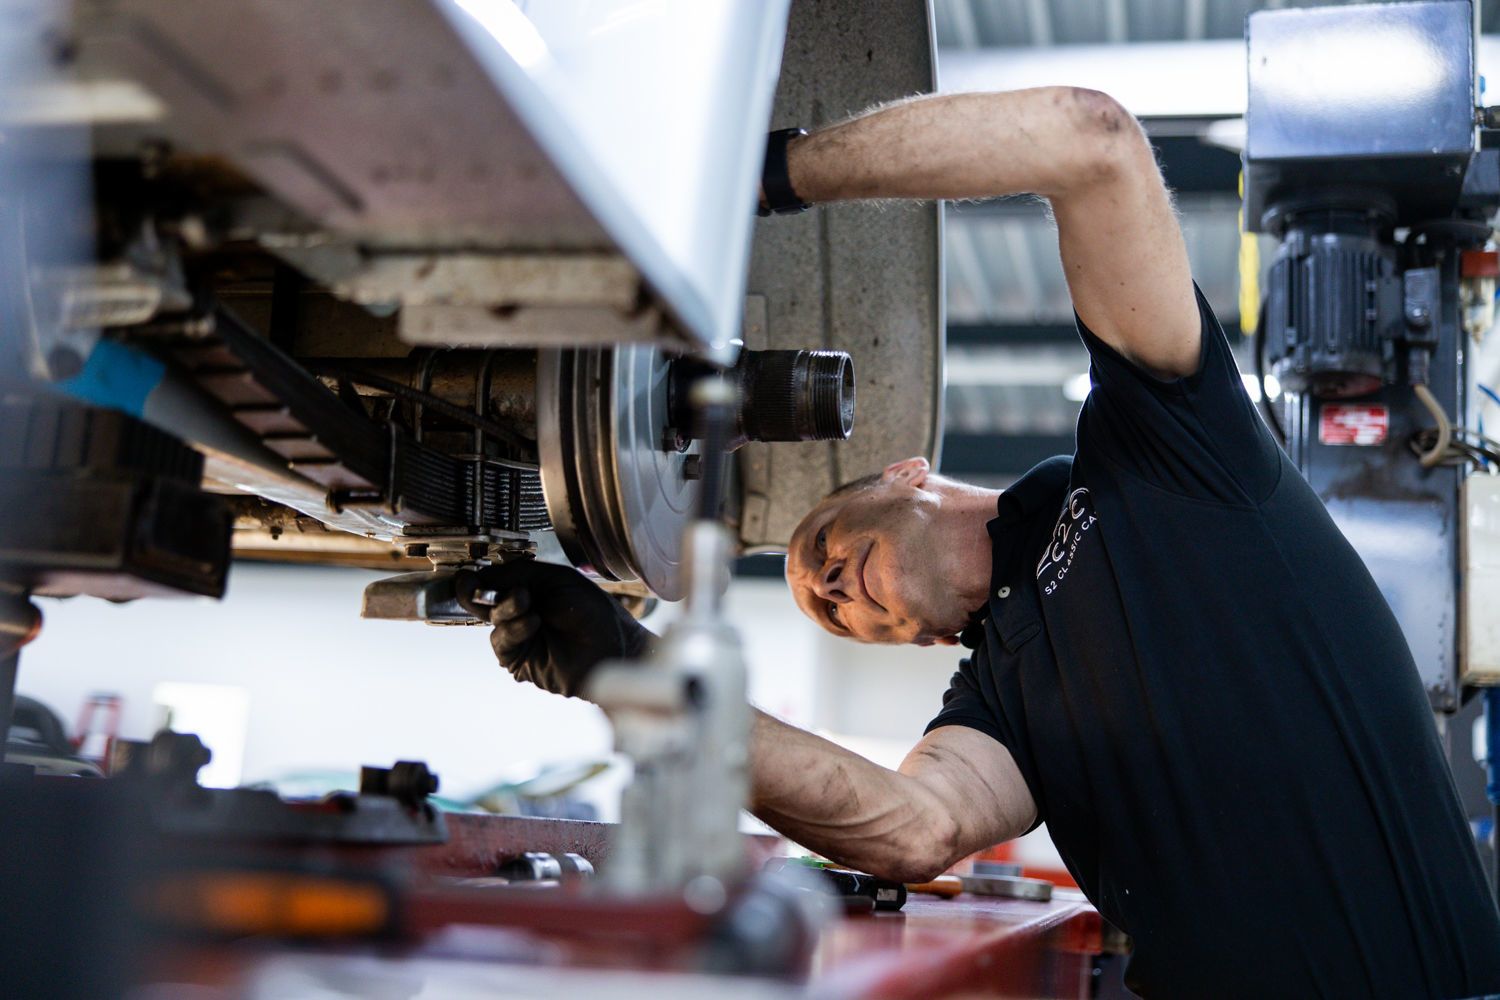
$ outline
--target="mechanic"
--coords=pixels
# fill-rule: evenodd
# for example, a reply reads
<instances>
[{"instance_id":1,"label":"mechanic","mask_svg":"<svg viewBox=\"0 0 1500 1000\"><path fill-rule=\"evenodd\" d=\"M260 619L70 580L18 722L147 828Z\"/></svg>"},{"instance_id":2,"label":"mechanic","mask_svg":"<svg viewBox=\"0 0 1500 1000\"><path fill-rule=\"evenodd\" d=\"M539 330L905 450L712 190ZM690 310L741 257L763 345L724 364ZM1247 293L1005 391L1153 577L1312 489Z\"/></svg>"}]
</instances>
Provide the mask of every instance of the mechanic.
<instances>
[{"instance_id":1,"label":"mechanic","mask_svg":"<svg viewBox=\"0 0 1500 1000\"><path fill-rule=\"evenodd\" d=\"M1044 461L1003 493L944 479L915 457L835 491L806 516L790 542L786 577L802 610L833 634L874 643L959 643L971 646L924 737L895 772L758 712L751 737L753 812L793 840L847 865L904 881L925 880L972 853L1045 823L1069 870L1100 912L1135 940L1127 982L1145 996L1469 997L1500 992L1500 926L1409 649L1375 582L1254 411L1219 325L1193 282L1182 236L1150 146L1134 118L1105 93L1064 87L912 99L801 137L773 139L763 195L776 208L849 199L960 199L1031 193L1049 202L1093 384L1078 421L1075 456ZM641 654L650 634L572 569L526 562L485 571L480 582L507 595L491 613L497 656L517 676L570 695L599 659Z\"/></svg>"}]
</instances>

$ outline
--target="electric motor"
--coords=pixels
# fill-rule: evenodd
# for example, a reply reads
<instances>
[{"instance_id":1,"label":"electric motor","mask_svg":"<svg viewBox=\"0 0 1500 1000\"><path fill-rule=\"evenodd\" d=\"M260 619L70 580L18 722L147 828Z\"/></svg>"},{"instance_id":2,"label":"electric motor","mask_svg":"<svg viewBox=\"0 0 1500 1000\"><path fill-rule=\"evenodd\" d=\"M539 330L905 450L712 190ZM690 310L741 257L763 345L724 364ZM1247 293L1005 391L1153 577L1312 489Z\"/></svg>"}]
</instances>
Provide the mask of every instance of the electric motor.
<instances>
[{"instance_id":1,"label":"electric motor","mask_svg":"<svg viewBox=\"0 0 1500 1000\"><path fill-rule=\"evenodd\" d=\"M1386 376L1392 325L1401 323L1401 287L1396 248L1390 237L1395 207L1373 193L1367 197L1336 196L1289 200L1268 210L1261 227L1281 237L1281 244L1269 272L1263 319L1266 357L1270 369L1286 391L1330 398L1361 396L1377 390Z\"/></svg>"}]
</instances>

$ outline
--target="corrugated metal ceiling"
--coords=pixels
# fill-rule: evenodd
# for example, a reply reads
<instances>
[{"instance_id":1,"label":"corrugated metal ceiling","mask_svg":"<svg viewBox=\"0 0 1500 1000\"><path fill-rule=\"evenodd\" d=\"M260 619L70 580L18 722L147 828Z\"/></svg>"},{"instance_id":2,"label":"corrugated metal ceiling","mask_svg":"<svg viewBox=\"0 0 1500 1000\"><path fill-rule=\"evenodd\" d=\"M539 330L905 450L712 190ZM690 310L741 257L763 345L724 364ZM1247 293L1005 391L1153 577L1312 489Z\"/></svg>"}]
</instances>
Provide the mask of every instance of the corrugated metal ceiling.
<instances>
[{"instance_id":1,"label":"corrugated metal ceiling","mask_svg":"<svg viewBox=\"0 0 1500 1000\"><path fill-rule=\"evenodd\" d=\"M948 322L952 324L1007 326L1071 322L1072 308L1058 254L1055 230L1040 205L992 206L982 205L949 206L946 231ZM1237 198L1227 194L1183 197L1178 200L1179 217L1197 280L1216 311L1223 317L1237 316L1239 231Z\"/></svg>"},{"instance_id":2,"label":"corrugated metal ceiling","mask_svg":"<svg viewBox=\"0 0 1500 1000\"><path fill-rule=\"evenodd\" d=\"M950 431L1002 435L1066 434L1076 418L1077 403L1066 399L1061 386L1087 368L1087 356L1076 341L1047 345L1006 343L1006 327L1072 323L1072 310L1058 257L1055 231L1042 203L1014 198L1005 202L949 206L946 234L948 319L950 324L993 327L994 342L950 347L947 422ZM1265 7L1318 5L1315 0L1287 0L1283 3L1248 0L934 0L938 43L944 49L1232 39L1242 36L1246 14ZM1217 194L1196 193L1179 197L1178 207L1195 277L1221 319L1233 325L1238 315L1240 241L1237 196L1228 190ZM1482 24L1500 25L1500 0L1481 0ZM1244 370L1251 370L1245 345L1239 345ZM1004 373L991 384L982 372ZM1263 262L1272 246L1262 240Z\"/></svg>"}]
</instances>

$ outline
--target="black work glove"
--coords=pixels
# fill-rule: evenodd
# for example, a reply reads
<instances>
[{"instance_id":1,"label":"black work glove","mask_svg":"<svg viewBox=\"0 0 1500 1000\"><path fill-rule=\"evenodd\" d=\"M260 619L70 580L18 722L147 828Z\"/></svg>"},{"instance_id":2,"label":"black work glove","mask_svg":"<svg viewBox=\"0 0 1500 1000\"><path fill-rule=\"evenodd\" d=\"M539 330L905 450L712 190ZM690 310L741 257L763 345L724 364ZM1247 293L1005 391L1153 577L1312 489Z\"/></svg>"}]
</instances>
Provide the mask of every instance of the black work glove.
<instances>
[{"instance_id":1,"label":"black work glove","mask_svg":"<svg viewBox=\"0 0 1500 1000\"><path fill-rule=\"evenodd\" d=\"M472 614L495 625L490 641L499 662L519 680L528 681L548 691L570 697L578 696L590 671L606 659L634 659L646 652L654 635L638 623L619 603L573 568L527 558L475 571L461 571L454 580L457 601ZM496 601L492 606L474 599L493 591Z\"/></svg>"}]
</instances>

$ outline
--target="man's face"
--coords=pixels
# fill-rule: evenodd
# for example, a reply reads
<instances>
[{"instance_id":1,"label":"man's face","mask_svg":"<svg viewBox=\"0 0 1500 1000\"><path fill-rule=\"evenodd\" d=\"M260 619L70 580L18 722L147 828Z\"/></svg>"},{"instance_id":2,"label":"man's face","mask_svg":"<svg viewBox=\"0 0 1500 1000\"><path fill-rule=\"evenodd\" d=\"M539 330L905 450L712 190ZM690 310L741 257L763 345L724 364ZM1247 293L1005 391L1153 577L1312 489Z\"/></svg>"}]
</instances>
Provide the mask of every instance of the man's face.
<instances>
[{"instance_id":1,"label":"man's face","mask_svg":"<svg viewBox=\"0 0 1500 1000\"><path fill-rule=\"evenodd\" d=\"M887 479L874 486L825 500L805 517L792 536L788 551L786 575L796 601L803 612L833 634L873 643L932 643L957 633L968 616L944 566L949 561L934 523L940 503L937 495L925 489L927 463L917 458L919 466L900 463L887 471ZM904 468L917 474L891 474Z\"/></svg>"}]
</instances>

